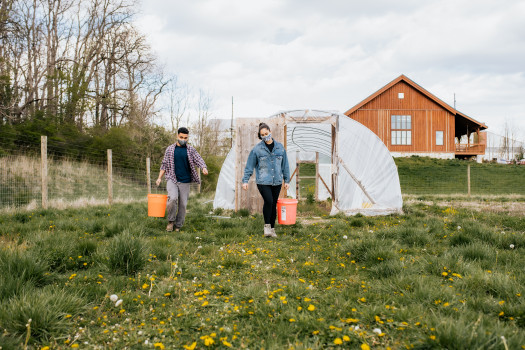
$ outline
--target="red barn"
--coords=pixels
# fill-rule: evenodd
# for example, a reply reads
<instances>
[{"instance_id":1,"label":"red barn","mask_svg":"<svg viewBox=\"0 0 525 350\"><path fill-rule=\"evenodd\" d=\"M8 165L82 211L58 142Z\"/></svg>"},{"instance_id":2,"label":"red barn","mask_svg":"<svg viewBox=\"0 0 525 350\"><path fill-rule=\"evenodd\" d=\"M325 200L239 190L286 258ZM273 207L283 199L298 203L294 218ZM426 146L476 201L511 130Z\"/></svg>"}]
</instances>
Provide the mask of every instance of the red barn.
<instances>
[{"instance_id":1,"label":"red barn","mask_svg":"<svg viewBox=\"0 0 525 350\"><path fill-rule=\"evenodd\" d=\"M481 133L487 126L456 110L402 74L401 76L391 82L346 112L345 115L365 125L381 138L393 156L408 156L413 155L428 156L438 158L461 158L485 154L486 137L485 133ZM460 144L460 140L466 135L466 140Z\"/></svg>"}]
</instances>

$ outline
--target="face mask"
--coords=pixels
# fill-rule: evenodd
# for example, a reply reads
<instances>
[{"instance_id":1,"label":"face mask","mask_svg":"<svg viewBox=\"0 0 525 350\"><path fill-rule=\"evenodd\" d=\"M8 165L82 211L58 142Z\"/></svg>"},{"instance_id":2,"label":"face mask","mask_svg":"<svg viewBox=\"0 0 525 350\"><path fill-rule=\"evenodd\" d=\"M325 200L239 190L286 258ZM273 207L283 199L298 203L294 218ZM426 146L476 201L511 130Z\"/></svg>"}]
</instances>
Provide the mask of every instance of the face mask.
<instances>
[{"instance_id":1,"label":"face mask","mask_svg":"<svg viewBox=\"0 0 525 350\"><path fill-rule=\"evenodd\" d=\"M270 132L267 136L263 136L261 137L264 142L270 141L272 138L272 136Z\"/></svg>"},{"instance_id":2,"label":"face mask","mask_svg":"<svg viewBox=\"0 0 525 350\"><path fill-rule=\"evenodd\" d=\"M184 140L178 139L178 142L180 146L185 146L187 144L187 140Z\"/></svg>"}]
</instances>

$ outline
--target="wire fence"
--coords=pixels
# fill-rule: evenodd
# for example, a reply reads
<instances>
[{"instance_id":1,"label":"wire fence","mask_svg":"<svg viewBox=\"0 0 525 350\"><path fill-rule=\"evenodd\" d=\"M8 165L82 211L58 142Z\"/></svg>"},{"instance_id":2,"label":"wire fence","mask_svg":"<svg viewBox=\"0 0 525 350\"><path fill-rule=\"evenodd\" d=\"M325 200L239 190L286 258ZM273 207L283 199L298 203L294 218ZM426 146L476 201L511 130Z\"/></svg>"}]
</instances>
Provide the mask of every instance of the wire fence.
<instances>
[{"instance_id":1,"label":"wire fence","mask_svg":"<svg viewBox=\"0 0 525 350\"><path fill-rule=\"evenodd\" d=\"M10 134L4 132L0 140L0 210L15 208L35 209L43 206L57 208L102 204L116 202L145 201L149 192L158 193L166 193L165 180L159 189L154 185L160 166L148 164L147 155L131 154L123 152L94 151L79 147L71 149L58 139L49 139L44 143L35 142L31 135L24 139L16 138L10 139ZM404 196L440 195L459 196L525 196L525 165L476 163L464 161L453 161L396 159L401 189ZM302 198L306 198L315 188L315 181L305 178L301 183L300 193ZM311 177L316 172L310 163L301 167L301 176ZM192 183L192 193L200 192L200 186ZM48 158L45 167L43 158Z\"/></svg>"},{"instance_id":2,"label":"wire fence","mask_svg":"<svg viewBox=\"0 0 525 350\"><path fill-rule=\"evenodd\" d=\"M9 139L9 134L3 133L0 139L0 210L7 210L16 208L33 209L41 207L51 207L55 208L74 207L122 202L145 201L148 193L166 193L165 181L157 188L154 181L149 180L152 176L155 180L159 171L159 165L151 167L147 156L117 153L110 150L97 152L79 147L73 150L67 149L59 140L47 139L38 148L33 140ZM191 193L200 192L200 185L192 184ZM143 161L131 161L143 157Z\"/></svg>"}]
</instances>

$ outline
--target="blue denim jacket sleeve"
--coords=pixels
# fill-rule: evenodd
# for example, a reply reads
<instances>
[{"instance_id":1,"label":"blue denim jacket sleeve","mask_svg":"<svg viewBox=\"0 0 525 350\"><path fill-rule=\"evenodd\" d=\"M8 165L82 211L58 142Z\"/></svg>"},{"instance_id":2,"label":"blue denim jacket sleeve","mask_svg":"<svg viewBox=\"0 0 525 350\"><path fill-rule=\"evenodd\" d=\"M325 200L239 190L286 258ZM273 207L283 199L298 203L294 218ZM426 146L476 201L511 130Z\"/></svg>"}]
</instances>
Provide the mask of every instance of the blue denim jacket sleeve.
<instances>
[{"instance_id":1,"label":"blue denim jacket sleeve","mask_svg":"<svg viewBox=\"0 0 525 350\"><path fill-rule=\"evenodd\" d=\"M257 158L255 153L255 149L252 149L250 153L245 167L243 179L242 177L242 183L248 183L250 178L252 175L256 166L257 162Z\"/></svg>"},{"instance_id":2,"label":"blue denim jacket sleeve","mask_svg":"<svg viewBox=\"0 0 525 350\"><path fill-rule=\"evenodd\" d=\"M288 160L287 156L287 152L285 150L281 166L283 174L283 178L285 183L289 183L290 181L290 173Z\"/></svg>"}]
</instances>

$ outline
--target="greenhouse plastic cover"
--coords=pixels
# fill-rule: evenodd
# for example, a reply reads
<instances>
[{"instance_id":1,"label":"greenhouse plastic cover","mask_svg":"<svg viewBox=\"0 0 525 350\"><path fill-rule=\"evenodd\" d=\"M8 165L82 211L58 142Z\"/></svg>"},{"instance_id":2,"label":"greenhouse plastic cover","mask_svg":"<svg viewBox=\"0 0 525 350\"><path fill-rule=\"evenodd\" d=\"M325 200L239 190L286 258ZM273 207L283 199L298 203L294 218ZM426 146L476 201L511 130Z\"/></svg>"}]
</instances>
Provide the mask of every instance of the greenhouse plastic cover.
<instances>
[{"instance_id":1,"label":"greenhouse plastic cover","mask_svg":"<svg viewBox=\"0 0 525 350\"><path fill-rule=\"evenodd\" d=\"M331 190L332 174L337 174L336 201L332 201L331 215L343 212L349 215L360 213L364 215L382 215L401 212L402 198L397 168L387 148L378 136L362 124L336 112L301 110L298 111L280 112L275 117L285 116L287 121L287 151L290 167L290 174L294 173L297 159L310 161L315 160L316 152L319 152L319 174ZM235 164L235 144L228 154L221 168L214 201L214 208L235 209L235 165L244 167L246 164ZM324 117L337 116L337 146L339 162L331 164L332 147L331 124L321 123L317 124L294 122L294 118ZM320 180L316 185L318 189L319 200L326 200L330 195ZM295 177L290 183L288 196L295 199Z\"/></svg>"}]
</instances>

